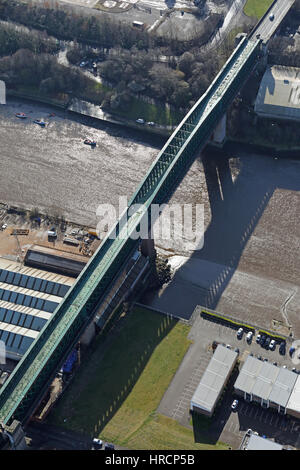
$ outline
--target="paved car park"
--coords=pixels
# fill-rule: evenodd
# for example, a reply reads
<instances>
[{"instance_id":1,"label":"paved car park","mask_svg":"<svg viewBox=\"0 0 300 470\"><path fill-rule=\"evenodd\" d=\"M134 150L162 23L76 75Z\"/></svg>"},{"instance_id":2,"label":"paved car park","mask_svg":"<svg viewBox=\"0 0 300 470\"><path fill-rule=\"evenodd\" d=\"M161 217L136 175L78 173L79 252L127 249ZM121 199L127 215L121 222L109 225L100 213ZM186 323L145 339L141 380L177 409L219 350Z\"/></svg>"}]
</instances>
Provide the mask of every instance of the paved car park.
<instances>
[{"instance_id":1,"label":"paved car park","mask_svg":"<svg viewBox=\"0 0 300 470\"><path fill-rule=\"evenodd\" d=\"M213 341L219 342L229 346L233 349L239 348L239 359L241 364L251 352L256 357L260 356L270 362L276 362L278 366L286 365L288 369L292 370L293 364L289 356L287 346L285 355L280 355L277 344L273 352L256 343L257 330L250 343L247 342L245 331L241 339L237 339L238 328L233 328L228 325L218 323L197 315L189 334L189 339L193 342L172 381L159 406L157 411L171 417L186 426L191 426L191 417L189 413L190 401L212 356L212 345ZM208 431L212 439L219 440L228 443L234 448L238 448L245 432L250 428L262 435L275 438L276 442L293 446L300 447L300 422L290 417L279 415L276 410L263 408L255 403L249 403L234 394L233 385L237 376L237 371L231 378L223 397L217 407ZM231 406L234 399L238 399L237 409L233 411Z\"/></svg>"},{"instance_id":2,"label":"paved car park","mask_svg":"<svg viewBox=\"0 0 300 470\"><path fill-rule=\"evenodd\" d=\"M270 408L264 409L256 403L248 403L239 398L238 406L236 411L231 411L228 417L224 408L230 409L230 404L233 399L232 390L228 390L227 395L221 406L220 413L216 415L212 427L217 429L218 423L222 429L219 436L219 440L224 441L230 444L235 448L238 448L243 435L249 428L257 432L262 436L264 435L269 438L273 438L277 442L285 445L289 445L298 448L300 447L300 422L293 418L286 415L279 415L276 410Z\"/></svg>"}]
</instances>

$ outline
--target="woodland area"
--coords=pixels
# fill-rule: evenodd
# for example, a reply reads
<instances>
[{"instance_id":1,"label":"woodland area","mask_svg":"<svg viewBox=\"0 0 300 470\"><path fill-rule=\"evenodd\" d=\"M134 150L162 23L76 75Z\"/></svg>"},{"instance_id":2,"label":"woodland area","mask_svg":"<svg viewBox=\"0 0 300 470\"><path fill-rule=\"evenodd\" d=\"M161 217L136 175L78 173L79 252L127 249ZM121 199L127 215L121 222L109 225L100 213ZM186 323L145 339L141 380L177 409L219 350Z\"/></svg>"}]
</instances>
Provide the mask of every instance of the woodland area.
<instances>
[{"instance_id":1,"label":"woodland area","mask_svg":"<svg viewBox=\"0 0 300 470\"><path fill-rule=\"evenodd\" d=\"M100 104L105 108L118 112L126 111L133 97L164 106L168 104L175 112L186 113L205 91L234 48L233 38L224 41L221 47L211 53L193 41L182 42L160 38L111 19L108 15L96 17L92 15L83 17L71 15L60 9L43 8L36 4L19 3L14 0L0 0L0 79L5 80L8 87L26 86L37 89L42 94L65 93ZM270 40L268 63L292 66L300 66L300 49L294 47L294 39L287 36L276 36ZM229 125L231 129L232 135L244 132L244 120L248 121L253 112L247 108L245 114L241 108L249 105L246 97L242 105L237 99L231 108L232 121ZM95 82L77 66L84 59L96 60L98 67L97 72L105 86L95 86ZM296 1L282 28L291 22L300 24L300 0ZM67 63L58 63L58 53L65 48L67 43ZM245 32L252 26L242 25Z\"/></svg>"}]
</instances>

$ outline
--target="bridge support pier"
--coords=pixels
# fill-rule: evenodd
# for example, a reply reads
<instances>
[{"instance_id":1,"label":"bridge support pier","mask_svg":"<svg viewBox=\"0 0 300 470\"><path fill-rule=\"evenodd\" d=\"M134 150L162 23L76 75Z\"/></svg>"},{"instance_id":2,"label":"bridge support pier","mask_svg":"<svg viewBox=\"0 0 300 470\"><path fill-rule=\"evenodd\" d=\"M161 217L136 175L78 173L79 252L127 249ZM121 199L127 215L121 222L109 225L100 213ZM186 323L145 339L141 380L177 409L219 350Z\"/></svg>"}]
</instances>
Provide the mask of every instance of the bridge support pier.
<instances>
[{"instance_id":1,"label":"bridge support pier","mask_svg":"<svg viewBox=\"0 0 300 470\"><path fill-rule=\"evenodd\" d=\"M154 243L154 239L153 239L149 237L148 239L143 239L141 243L141 253L145 256L150 257L148 258L152 259L156 257L156 252Z\"/></svg>"},{"instance_id":2,"label":"bridge support pier","mask_svg":"<svg viewBox=\"0 0 300 470\"><path fill-rule=\"evenodd\" d=\"M0 425L2 436L5 440L5 444L4 449L11 450L26 450L27 448L24 431L20 422L15 419L10 426Z\"/></svg>"},{"instance_id":3,"label":"bridge support pier","mask_svg":"<svg viewBox=\"0 0 300 470\"><path fill-rule=\"evenodd\" d=\"M227 116L225 112L221 120L215 129L212 136L212 140L215 144L222 145L224 142L226 138L226 130Z\"/></svg>"}]
</instances>

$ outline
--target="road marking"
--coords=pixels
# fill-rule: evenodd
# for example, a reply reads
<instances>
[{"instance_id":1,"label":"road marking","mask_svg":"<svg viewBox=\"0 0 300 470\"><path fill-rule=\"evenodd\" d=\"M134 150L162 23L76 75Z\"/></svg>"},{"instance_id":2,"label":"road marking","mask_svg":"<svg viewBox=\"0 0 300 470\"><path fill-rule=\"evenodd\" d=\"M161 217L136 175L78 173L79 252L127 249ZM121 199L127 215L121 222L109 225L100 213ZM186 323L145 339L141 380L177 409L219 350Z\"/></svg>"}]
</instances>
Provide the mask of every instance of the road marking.
<instances>
[{"instance_id":1,"label":"road marking","mask_svg":"<svg viewBox=\"0 0 300 470\"><path fill-rule=\"evenodd\" d=\"M257 409L255 415L253 417L255 420L259 411L259 409Z\"/></svg>"}]
</instances>

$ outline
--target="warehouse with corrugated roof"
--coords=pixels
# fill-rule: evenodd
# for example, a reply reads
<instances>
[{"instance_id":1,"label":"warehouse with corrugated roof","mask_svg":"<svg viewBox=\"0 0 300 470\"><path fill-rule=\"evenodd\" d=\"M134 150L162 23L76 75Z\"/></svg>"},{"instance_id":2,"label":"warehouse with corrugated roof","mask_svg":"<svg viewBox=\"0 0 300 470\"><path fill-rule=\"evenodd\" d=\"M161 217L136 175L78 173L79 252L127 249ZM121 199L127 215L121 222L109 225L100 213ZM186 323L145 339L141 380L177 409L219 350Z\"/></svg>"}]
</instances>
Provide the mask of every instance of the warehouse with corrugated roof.
<instances>
[{"instance_id":1,"label":"warehouse with corrugated roof","mask_svg":"<svg viewBox=\"0 0 300 470\"><path fill-rule=\"evenodd\" d=\"M44 326L51 317L53 313L74 282L73 278L44 271L24 266L19 263L2 258L0 258L0 340L5 343L6 357L17 361L21 359Z\"/></svg>"},{"instance_id":2,"label":"warehouse with corrugated roof","mask_svg":"<svg viewBox=\"0 0 300 470\"><path fill-rule=\"evenodd\" d=\"M300 419L300 376L298 376L296 380L295 384L291 393L286 407L287 409L288 414L289 414L299 419Z\"/></svg>"},{"instance_id":3,"label":"warehouse with corrugated roof","mask_svg":"<svg viewBox=\"0 0 300 470\"><path fill-rule=\"evenodd\" d=\"M300 377L295 373L285 368L279 367L249 355L242 367L234 385L235 392L243 397L246 401L256 401L262 406L266 408L272 407L277 409L277 411L284 414L289 413L292 409L297 415L297 405L300 411L300 400L297 399L294 393L296 405L290 398L294 392L295 386ZM299 384L299 399L300 397L300 382ZM291 404L289 407L289 401Z\"/></svg>"},{"instance_id":4,"label":"warehouse with corrugated roof","mask_svg":"<svg viewBox=\"0 0 300 470\"><path fill-rule=\"evenodd\" d=\"M238 355L237 352L231 350L221 345L218 345L203 375L190 403L190 411L212 416L216 405L221 394L227 382L236 363Z\"/></svg>"}]
</instances>

